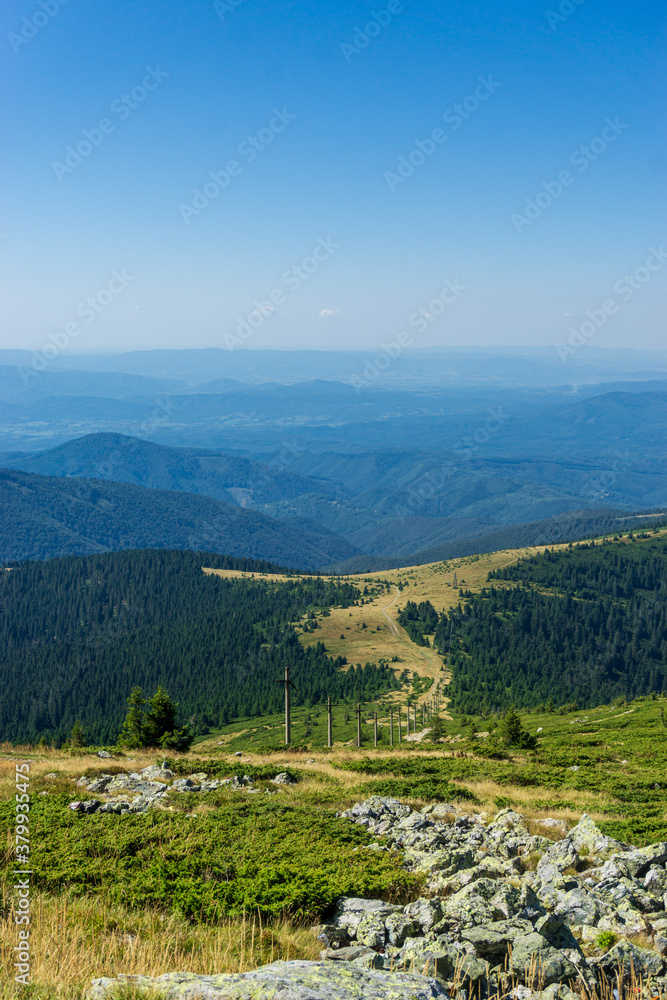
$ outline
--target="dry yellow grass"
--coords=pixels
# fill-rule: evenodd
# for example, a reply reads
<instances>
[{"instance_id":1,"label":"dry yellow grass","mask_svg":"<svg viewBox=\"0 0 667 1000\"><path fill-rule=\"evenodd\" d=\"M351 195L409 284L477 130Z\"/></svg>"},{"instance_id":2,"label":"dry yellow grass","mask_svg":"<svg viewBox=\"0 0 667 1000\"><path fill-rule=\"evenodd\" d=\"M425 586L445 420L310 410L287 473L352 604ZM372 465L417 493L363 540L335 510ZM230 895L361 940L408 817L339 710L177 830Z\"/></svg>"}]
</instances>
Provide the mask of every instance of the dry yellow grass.
<instances>
[{"instance_id":1,"label":"dry yellow grass","mask_svg":"<svg viewBox=\"0 0 667 1000\"><path fill-rule=\"evenodd\" d=\"M165 915L154 909L128 912L122 908L104 905L100 900L72 899L35 894L33 898L31 936L31 986L36 992L43 988L50 998L74 998L89 987L92 979L120 974L157 976L169 972L180 971L204 974L243 972L280 959L318 959L321 946L309 929L282 922L267 927L248 918L225 922L219 926L193 925L172 915ZM9 900L4 897L0 924L0 968L11 971L14 960L12 951L16 938L14 923L9 910ZM0 996L4 1000L22 995L9 976L2 976L5 980Z\"/></svg>"}]
</instances>

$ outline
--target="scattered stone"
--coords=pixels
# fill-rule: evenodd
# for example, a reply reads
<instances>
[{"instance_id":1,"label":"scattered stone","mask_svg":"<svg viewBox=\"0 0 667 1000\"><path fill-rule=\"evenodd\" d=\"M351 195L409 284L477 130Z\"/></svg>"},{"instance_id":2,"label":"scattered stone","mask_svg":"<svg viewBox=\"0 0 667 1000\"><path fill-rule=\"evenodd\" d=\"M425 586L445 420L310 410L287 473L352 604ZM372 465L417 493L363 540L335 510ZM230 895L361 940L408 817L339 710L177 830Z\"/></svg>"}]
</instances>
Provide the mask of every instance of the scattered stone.
<instances>
[{"instance_id":1,"label":"scattered stone","mask_svg":"<svg viewBox=\"0 0 667 1000\"><path fill-rule=\"evenodd\" d=\"M271 781L273 784L280 785L285 785L297 783L291 775L286 772L282 772L274 777Z\"/></svg>"},{"instance_id":2,"label":"scattered stone","mask_svg":"<svg viewBox=\"0 0 667 1000\"><path fill-rule=\"evenodd\" d=\"M109 752L104 750L101 750L97 752L97 754L98 758L105 759L114 759L113 755Z\"/></svg>"},{"instance_id":3,"label":"scattered stone","mask_svg":"<svg viewBox=\"0 0 667 1000\"><path fill-rule=\"evenodd\" d=\"M176 779L171 786L172 791L181 792L179 793L201 791L201 786L192 781L188 776L184 778Z\"/></svg>"},{"instance_id":4,"label":"scattered stone","mask_svg":"<svg viewBox=\"0 0 667 1000\"><path fill-rule=\"evenodd\" d=\"M162 781L170 781L175 777L174 773L170 770L165 761L160 765L157 764L148 766L139 772L140 776L146 780L151 781L157 780Z\"/></svg>"}]
</instances>

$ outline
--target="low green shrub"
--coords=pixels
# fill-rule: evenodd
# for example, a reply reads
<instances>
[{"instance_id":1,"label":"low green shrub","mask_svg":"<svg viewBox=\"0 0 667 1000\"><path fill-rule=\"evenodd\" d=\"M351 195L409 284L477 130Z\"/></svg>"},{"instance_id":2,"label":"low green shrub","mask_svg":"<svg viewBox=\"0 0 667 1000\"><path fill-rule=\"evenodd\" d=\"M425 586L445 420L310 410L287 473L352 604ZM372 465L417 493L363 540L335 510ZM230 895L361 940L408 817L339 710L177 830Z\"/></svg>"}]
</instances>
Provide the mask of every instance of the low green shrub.
<instances>
[{"instance_id":1,"label":"low green shrub","mask_svg":"<svg viewBox=\"0 0 667 1000\"><path fill-rule=\"evenodd\" d=\"M79 896L103 896L110 902L138 908L152 905L196 921L212 922L245 912L268 917L286 915L311 920L334 905L340 896L353 895L404 901L418 894L420 880L403 869L400 852L370 852L357 849L372 840L363 828L313 806L288 804L275 797L230 797L214 811L196 816L155 811L142 815L82 814L69 811L67 794L35 799L31 811L32 884L36 889ZM12 803L0 802L0 822L9 829ZM8 859L0 875L9 883L11 864Z\"/></svg>"}]
</instances>

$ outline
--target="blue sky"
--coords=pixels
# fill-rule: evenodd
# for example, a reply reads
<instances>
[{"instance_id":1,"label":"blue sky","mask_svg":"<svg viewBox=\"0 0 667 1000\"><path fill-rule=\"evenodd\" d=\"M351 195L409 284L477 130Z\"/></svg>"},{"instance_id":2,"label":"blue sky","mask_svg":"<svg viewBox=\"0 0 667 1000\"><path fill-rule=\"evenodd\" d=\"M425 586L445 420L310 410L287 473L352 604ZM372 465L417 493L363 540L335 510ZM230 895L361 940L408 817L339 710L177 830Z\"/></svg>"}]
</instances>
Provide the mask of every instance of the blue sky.
<instances>
[{"instance_id":1,"label":"blue sky","mask_svg":"<svg viewBox=\"0 0 667 1000\"><path fill-rule=\"evenodd\" d=\"M243 346L257 348L372 348L397 336L415 310L429 315L428 329L414 337L414 347L507 344L549 345L560 342L611 298L618 307L595 336L596 347L663 347L666 263L641 271L652 250L666 243L665 13L663 4L593 0L534 3L341 2L329 5L261 0L116 0L112 5L98 0L8 0L0 16L1 76L6 97L1 158L5 182L0 213L3 301L1 347L36 348L74 321L80 330L70 349L84 352L159 347L221 347L250 316L253 330ZM436 317L432 311L446 280L459 282L465 290ZM629 298L618 291L639 267L640 279ZM94 322L81 322L90 296L97 304Z\"/></svg>"}]
</instances>

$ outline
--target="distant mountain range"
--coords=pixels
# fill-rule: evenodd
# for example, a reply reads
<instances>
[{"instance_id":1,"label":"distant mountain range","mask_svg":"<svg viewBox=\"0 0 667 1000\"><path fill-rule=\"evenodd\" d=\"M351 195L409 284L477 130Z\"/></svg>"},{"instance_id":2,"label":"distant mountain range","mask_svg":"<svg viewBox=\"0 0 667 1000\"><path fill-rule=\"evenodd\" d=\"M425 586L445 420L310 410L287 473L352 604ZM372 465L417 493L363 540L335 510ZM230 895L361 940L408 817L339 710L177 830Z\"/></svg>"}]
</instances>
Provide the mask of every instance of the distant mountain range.
<instances>
[{"instance_id":1,"label":"distant mountain range","mask_svg":"<svg viewBox=\"0 0 667 1000\"><path fill-rule=\"evenodd\" d=\"M574 512L605 518L607 511L650 511L667 506L667 352L617 352L584 348L565 364L550 350L495 349L490 351L407 351L384 371L372 371L373 358L361 352L159 351L110 356L58 355L41 373L30 368L31 354L0 351L0 466L46 477L76 477L210 499L259 515L296 543L288 562L309 567L359 558L404 563L429 553L508 543ZM366 386L354 387L352 376L366 371ZM299 544L314 542L302 563ZM286 560L272 550L262 555Z\"/></svg>"},{"instance_id":2,"label":"distant mountain range","mask_svg":"<svg viewBox=\"0 0 667 1000\"><path fill-rule=\"evenodd\" d=\"M641 477L622 466L605 479L600 468L589 463L467 461L462 464L421 453L286 455L284 461L260 462L208 449L175 448L116 434L94 434L33 454L0 453L0 497L6 496L0 557L17 559L150 546L198 548L271 560L307 570L334 566L341 571L384 568L521 545L574 539L615 529L619 517L627 517L637 504L627 504L627 495L640 478L643 500L655 493L654 510L662 490L660 473L646 469ZM590 509L582 509L576 500L588 488L592 494ZM616 499L614 507L599 500L602 495ZM295 467L306 468L312 476L291 470Z\"/></svg>"},{"instance_id":3,"label":"distant mountain range","mask_svg":"<svg viewBox=\"0 0 667 1000\"><path fill-rule=\"evenodd\" d=\"M263 514L204 496L145 488L129 484L79 478L57 478L0 469L0 562L143 548L193 549L261 559L300 569L312 570L331 562L349 558L358 553L352 545L305 519L277 521Z\"/></svg>"}]
</instances>

